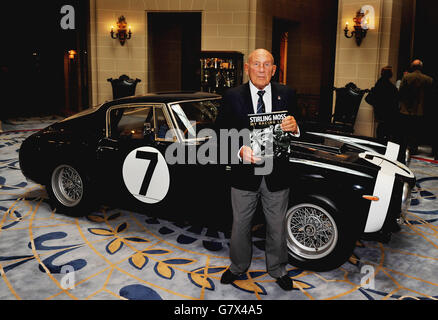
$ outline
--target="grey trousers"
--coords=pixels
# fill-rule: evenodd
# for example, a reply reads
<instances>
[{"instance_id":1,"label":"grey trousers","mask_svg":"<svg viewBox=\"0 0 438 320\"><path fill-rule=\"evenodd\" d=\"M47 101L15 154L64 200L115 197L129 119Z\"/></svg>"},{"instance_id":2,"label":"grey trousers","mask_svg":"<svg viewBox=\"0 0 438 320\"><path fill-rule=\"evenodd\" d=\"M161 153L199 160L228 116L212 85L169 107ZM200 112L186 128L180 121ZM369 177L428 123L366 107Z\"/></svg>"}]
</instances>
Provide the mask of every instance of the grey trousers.
<instances>
[{"instance_id":1,"label":"grey trousers","mask_svg":"<svg viewBox=\"0 0 438 320\"><path fill-rule=\"evenodd\" d=\"M231 262L230 271L235 274L241 274L245 272L249 269L252 258L252 247L251 224L257 205L258 199L261 199L266 222L266 239L265 243L266 265L267 271L272 277L277 278L287 274L286 267L288 261L288 257L286 241L286 229L284 225L284 221L288 205L289 189L276 192L269 192L263 177L259 190L255 192L249 191L245 191L233 188L231 190L231 197L233 213L233 223L230 247L230 254Z\"/></svg>"}]
</instances>

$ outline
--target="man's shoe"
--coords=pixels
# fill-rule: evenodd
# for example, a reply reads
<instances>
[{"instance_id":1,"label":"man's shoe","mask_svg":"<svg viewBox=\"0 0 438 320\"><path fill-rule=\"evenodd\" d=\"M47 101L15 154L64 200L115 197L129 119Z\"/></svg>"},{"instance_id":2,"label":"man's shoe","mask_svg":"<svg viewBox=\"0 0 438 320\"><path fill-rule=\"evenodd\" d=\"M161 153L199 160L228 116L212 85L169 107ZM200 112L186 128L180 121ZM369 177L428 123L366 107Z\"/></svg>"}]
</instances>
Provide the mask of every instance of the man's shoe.
<instances>
[{"instance_id":1,"label":"man's shoe","mask_svg":"<svg viewBox=\"0 0 438 320\"><path fill-rule=\"evenodd\" d=\"M230 269L227 269L222 275L220 282L223 284L230 284L234 282L234 281L238 279L239 275L236 275L231 272Z\"/></svg>"},{"instance_id":2,"label":"man's shoe","mask_svg":"<svg viewBox=\"0 0 438 320\"><path fill-rule=\"evenodd\" d=\"M287 291L291 291L293 288L293 280L287 275L285 275L277 279L276 283L284 290Z\"/></svg>"}]
</instances>

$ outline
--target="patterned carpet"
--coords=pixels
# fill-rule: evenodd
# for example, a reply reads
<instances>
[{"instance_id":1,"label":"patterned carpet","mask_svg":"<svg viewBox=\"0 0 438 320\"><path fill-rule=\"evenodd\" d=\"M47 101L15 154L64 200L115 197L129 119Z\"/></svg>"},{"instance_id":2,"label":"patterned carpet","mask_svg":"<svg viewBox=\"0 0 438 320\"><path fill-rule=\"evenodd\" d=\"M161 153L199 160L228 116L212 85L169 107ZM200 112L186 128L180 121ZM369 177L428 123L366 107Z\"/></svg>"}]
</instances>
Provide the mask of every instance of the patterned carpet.
<instances>
[{"instance_id":1,"label":"patterned carpet","mask_svg":"<svg viewBox=\"0 0 438 320\"><path fill-rule=\"evenodd\" d=\"M254 258L249 272L232 285L221 285L219 279L229 263L228 250L229 234L214 230L177 224L142 214L106 207L83 218L71 218L52 211L46 202L46 192L42 186L28 183L21 173L18 161L18 151L21 143L32 131L10 131L43 128L56 118L20 119L2 125L5 132L0 135L0 300L29 299L75 299L212 300L335 300L438 299L438 199L438 164L414 159L411 165L418 180L407 222L388 244L366 241L359 242L350 261L334 271L315 273L288 266L289 274L296 281L292 292L283 292L266 272L262 238L254 237Z\"/></svg>"}]
</instances>

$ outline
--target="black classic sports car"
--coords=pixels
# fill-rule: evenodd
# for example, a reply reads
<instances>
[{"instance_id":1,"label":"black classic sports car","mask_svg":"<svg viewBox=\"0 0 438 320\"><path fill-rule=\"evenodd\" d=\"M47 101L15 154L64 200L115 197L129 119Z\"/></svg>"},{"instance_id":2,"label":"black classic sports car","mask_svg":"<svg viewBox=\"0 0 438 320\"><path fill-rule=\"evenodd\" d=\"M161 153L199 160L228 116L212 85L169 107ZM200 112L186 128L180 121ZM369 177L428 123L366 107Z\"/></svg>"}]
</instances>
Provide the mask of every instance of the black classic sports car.
<instances>
[{"instance_id":1,"label":"black classic sports car","mask_svg":"<svg viewBox=\"0 0 438 320\"><path fill-rule=\"evenodd\" d=\"M104 103L54 124L32 135L23 142L19 156L21 170L28 179L45 186L52 206L59 212L71 215L86 215L98 205L122 206L152 215L179 220L218 224L231 223L231 210L227 178L233 168L215 153L214 125L221 99L217 94L199 93L171 93L122 98ZM390 142L386 146L371 140L314 132L302 132L300 137L291 139L288 157L290 168L285 174L290 176L291 186L290 204L285 221L288 234L287 242L291 264L309 270L330 270L344 263L350 256L358 239L375 235L389 234L395 230L410 202L410 192L415 182L415 177L409 168L396 159L404 156L398 145Z\"/></svg>"}]
</instances>

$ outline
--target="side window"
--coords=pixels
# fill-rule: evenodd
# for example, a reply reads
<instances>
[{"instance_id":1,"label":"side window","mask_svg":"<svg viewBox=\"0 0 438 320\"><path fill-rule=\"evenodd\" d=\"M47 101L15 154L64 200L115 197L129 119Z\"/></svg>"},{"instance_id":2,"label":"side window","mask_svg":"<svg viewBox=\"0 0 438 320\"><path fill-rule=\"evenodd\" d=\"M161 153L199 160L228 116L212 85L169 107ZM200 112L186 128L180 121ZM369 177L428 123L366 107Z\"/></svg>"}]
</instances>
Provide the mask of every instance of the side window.
<instances>
[{"instance_id":1,"label":"side window","mask_svg":"<svg viewBox=\"0 0 438 320\"><path fill-rule=\"evenodd\" d=\"M115 139L123 138L138 139L145 139L143 138L153 139L161 141L175 141L176 136L167 119L161 106L143 106L139 107L129 107L112 109L110 112L110 136ZM167 136L166 135L170 129L171 134Z\"/></svg>"},{"instance_id":2,"label":"side window","mask_svg":"<svg viewBox=\"0 0 438 320\"><path fill-rule=\"evenodd\" d=\"M171 129L163 111L162 107L155 107L155 121L156 125L155 136L156 140L159 140L164 141L164 140L173 142L176 137L174 130L172 130L170 134L166 137L166 135L170 129Z\"/></svg>"},{"instance_id":3,"label":"side window","mask_svg":"<svg viewBox=\"0 0 438 320\"><path fill-rule=\"evenodd\" d=\"M110 111L110 117L111 137L116 138L126 137L134 139L144 139L144 133L148 130L152 130L153 126L153 109L150 105L146 107L134 107L120 108L114 109Z\"/></svg>"}]
</instances>

